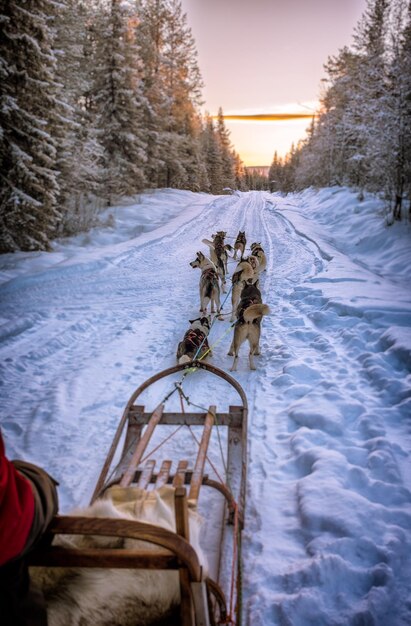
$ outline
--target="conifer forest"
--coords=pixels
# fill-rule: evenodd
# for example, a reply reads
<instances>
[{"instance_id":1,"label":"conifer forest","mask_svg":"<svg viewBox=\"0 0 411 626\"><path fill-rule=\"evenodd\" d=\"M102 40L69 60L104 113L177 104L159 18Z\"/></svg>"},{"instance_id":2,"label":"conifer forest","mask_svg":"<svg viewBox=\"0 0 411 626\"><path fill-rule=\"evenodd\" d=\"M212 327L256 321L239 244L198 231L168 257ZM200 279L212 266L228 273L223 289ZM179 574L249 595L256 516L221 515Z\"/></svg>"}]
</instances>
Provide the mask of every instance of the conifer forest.
<instances>
[{"instance_id":1,"label":"conifer forest","mask_svg":"<svg viewBox=\"0 0 411 626\"><path fill-rule=\"evenodd\" d=\"M325 63L326 78L322 83L321 108L314 115L306 136L284 159L275 155L267 178L249 174L232 144L221 107L217 116L202 112L202 82L195 42L179 0L7 0L1 0L0 21L0 253L22 250L48 250L53 239L86 230L97 223L99 212L121 197L137 194L144 190L168 187L219 194L228 189L246 190L255 188L286 192L314 186L347 185L384 195L393 219L399 219L409 205L411 182L411 5L410 0L368 0L368 7L354 33L352 46L344 48Z\"/></svg>"}]
</instances>

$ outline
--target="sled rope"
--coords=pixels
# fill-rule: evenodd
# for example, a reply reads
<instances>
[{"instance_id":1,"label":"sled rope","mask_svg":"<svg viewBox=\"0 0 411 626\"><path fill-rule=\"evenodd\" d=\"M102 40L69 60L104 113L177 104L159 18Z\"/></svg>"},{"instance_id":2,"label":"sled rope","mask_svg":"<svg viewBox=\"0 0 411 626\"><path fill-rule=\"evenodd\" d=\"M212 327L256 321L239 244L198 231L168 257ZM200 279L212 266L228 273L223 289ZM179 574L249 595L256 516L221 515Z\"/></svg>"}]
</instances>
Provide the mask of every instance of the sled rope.
<instances>
[{"instance_id":1,"label":"sled rope","mask_svg":"<svg viewBox=\"0 0 411 626\"><path fill-rule=\"evenodd\" d=\"M142 458L140 462L141 464L145 461L153 454L159 449L169 440L184 426L182 424L176 428L173 432L162 441L153 449L149 452Z\"/></svg>"},{"instance_id":2,"label":"sled rope","mask_svg":"<svg viewBox=\"0 0 411 626\"><path fill-rule=\"evenodd\" d=\"M236 322L235 322L231 324L230 324L229 328L218 338L202 356L199 360L201 360L221 341L232 329L235 326ZM193 370L197 368L191 368ZM191 370L190 373L192 373Z\"/></svg>"}]
</instances>

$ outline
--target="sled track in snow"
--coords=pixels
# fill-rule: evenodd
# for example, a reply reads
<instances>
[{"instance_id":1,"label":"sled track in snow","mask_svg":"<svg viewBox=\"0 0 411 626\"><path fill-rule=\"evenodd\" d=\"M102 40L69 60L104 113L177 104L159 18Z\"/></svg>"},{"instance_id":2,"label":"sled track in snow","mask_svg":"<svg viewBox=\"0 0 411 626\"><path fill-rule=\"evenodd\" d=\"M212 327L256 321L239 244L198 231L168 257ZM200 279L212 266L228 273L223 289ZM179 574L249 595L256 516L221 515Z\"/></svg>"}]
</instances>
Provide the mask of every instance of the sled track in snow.
<instances>
[{"instance_id":1,"label":"sled track in snow","mask_svg":"<svg viewBox=\"0 0 411 626\"><path fill-rule=\"evenodd\" d=\"M398 332L405 332L406 298L388 300L386 293L395 293L378 277L361 279L361 264L334 245L326 228L310 219L310 211L291 204L293 199L254 192L213 198L197 212L189 210L178 220L129 242L103 250L82 250L66 263L15 278L2 288L3 380L2 428L11 445L10 454L39 462L60 480L62 511L87 500L91 483L90 464L100 466L125 399L142 379L174 363L176 346L187 328L187 319L199 316L198 273L188 265L198 250L208 251L200 241L221 228L232 238L245 229L249 243L260 240L269 262L261 281L263 299L272 311L263 321L261 339L262 355L256 359L257 370L250 373L244 344L235 376L249 398L249 449L246 530L243 537L245 626L261 626L284 623L303 623L309 609L317 623L329 623L330 610L338 606L341 623L367 622L382 626L389 623L400 597L402 615L409 614L403 600L409 592L405 572L409 570L410 486L407 421L409 417L409 352L403 352ZM233 359L226 355L231 338L227 319L214 323L211 341L221 339L210 362L228 371ZM200 402L223 396L212 382ZM377 290L383 291L375 309L367 300ZM189 395L198 383L193 376L185 381ZM313 591L314 603L307 605L307 590ZM410 621L400 617L391 623L400 626ZM374 291L354 297L363 286ZM383 613L376 617L372 599Z\"/></svg>"}]
</instances>

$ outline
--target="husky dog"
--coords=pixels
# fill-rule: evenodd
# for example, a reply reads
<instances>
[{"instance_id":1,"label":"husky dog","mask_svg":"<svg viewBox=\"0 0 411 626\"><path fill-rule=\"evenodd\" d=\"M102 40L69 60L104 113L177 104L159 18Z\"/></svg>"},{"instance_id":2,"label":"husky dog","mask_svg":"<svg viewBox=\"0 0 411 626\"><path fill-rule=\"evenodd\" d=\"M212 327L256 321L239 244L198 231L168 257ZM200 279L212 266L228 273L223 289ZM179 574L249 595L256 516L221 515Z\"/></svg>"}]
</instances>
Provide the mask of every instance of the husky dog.
<instances>
[{"instance_id":1,"label":"husky dog","mask_svg":"<svg viewBox=\"0 0 411 626\"><path fill-rule=\"evenodd\" d=\"M261 317L270 313L268 305L262 303L261 293L255 285L247 285L243 290L241 294L241 299L237 309L237 321L234 327L234 337L228 355L234 356L234 359L231 371L236 371L239 351L243 342L247 339L250 347L249 358L249 365L251 370L255 370L254 358L254 354L259 355L260 351L259 344L261 328Z\"/></svg>"},{"instance_id":2,"label":"husky dog","mask_svg":"<svg viewBox=\"0 0 411 626\"><path fill-rule=\"evenodd\" d=\"M210 316L204 316L190 321L190 327L186 332L182 341L178 345L176 357L179 364L186 363L196 358L200 359L206 355L211 355L207 338L210 330Z\"/></svg>"},{"instance_id":3,"label":"husky dog","mask_svg":"<svg viewBox=\"0 0 411 626\"><path fill-rule=\"evenodd\" d=\"M240 254L240 260L242 261L245 250L246 244L246 240L245 231L239 231L234 246L234 254L233 258L236 259L237 257L237 253L239 250Z\"/></svg>"},{"instance_id":4,"label":"husky dog","mask_svg":"<svg viewBox=\"0 0 411 626\"><path fill-rule=\"evenodd\" d=\"M194 261L190 262L190 266L193 268L201 268L201 274L199 286L200 294L200 312L204 317L207 313L207 307L209 302L211 302L211 314L216 312L219 316L221 307L220 300L220 290L219 279L216 267L213 262L209 259L201 252L198 252Z\"/></svg>"},{"instance_id":5,"label":"husky dog","mask_svg":"<svg viewBox=\"0 0 411 626\"><path fill-rule=\"evenodd\" d=\"M262 247L260 243L259 242L255 242L251 244L251 254L257 257L257 258L259 262L259 273L260 273L266 270L267 262L266 256Z\"/></svg>"},{"instance_id":6,"label":"husky dog","mask_svg":"<svg viewBox=\"0 0 411 626\"><path fill-rule=\"evenodd\" d=\"M221 282L223 294L225 292L226 274L228 273L227 264L228 257L227 250L232 250L232 246L224 243L226 235L226 231L217 231L217 233L212 236L212 242L207 239L203 239L202 242L209 246L210 250L210 256L217 269Z\"/></svg>"},{"instance_id":7,"label":"husky dog","mask_svg":"<svg viewBox=\"0 0 411 626\"><path fill-rule=\"evenodd\" d=\"M243 261L248 262L252 267L254 272L254 276L250 279L248 281L249 284L255 284L258 288L259 286L259 282L260 264L257 256L256 256L252 254L247 257L243 259Z\"/></svg>"},{"instance_id":8,"label":"husky dog","mask_svg":"<svg viewBox=\"0 0 411 626\"><path fill-rule=\"evenodd\" d=\"M232 312L230 321L233 322L236 318L237 305L238 306L243 288L248 284L255 284L258 288L258 273L256 270L258 266L258 261L256 257L251 256L239 263L236 268L232 276Z\"/></svg>"}]
</instances>

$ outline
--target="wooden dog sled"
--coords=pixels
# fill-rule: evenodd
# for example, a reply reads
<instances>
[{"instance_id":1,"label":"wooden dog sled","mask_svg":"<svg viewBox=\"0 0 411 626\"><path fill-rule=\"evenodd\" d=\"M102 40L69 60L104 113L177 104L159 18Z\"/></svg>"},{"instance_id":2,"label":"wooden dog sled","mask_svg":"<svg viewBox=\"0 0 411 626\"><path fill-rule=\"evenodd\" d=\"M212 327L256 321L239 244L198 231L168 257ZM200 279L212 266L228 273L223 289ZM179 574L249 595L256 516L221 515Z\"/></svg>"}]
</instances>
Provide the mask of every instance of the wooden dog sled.
<instances>
[{"instance_id":1,"label":"wooden dog sled","mask_svg":"<svg viewBox=\"0 0 411 626\"><path fill-rule=\"evenodd\" d=\"M91 535L132 538L157 545L157 551L104 548L83 548L79 549L54 546L39 548L31 554L30 566L41 566L178 570L179 574L181 599L179 623L183 626L213 626L219 624L241 624L241 609L240 540L244 517L246 478L247 401L244 391L237 381L220 369L199 361L168 368L148 379L133 393L126 406L95 488L91 503L103 496L107 489L115 485L150 490L169 485L174 486L175 520L176 532L147 523L117 519L64 516L55 516L50 528L50 534ZM149 386L165 377L182 371L183 377L199 369L222 379L235 389L240 399L240 405L230 406L228 412L218 412L215 406L210 406L206 412L165 412L163 402L150 412L135 402ZM207 488L205 496L219 499L222 518L218 520L219 540L217 546L218 557L207 578L203 575L198 556L189 541L188 515L190 507L196 508L202 488ZM157 472L155 460L151 459L141 462L154 432L158 433L164 425L202 427L196 459L192 468L184 457L175 462L165 459ZM209 478L204 472L212 430L226 428L227 444L225 465L226 475L224 481Z\"/></svg>"}]
</instances>

